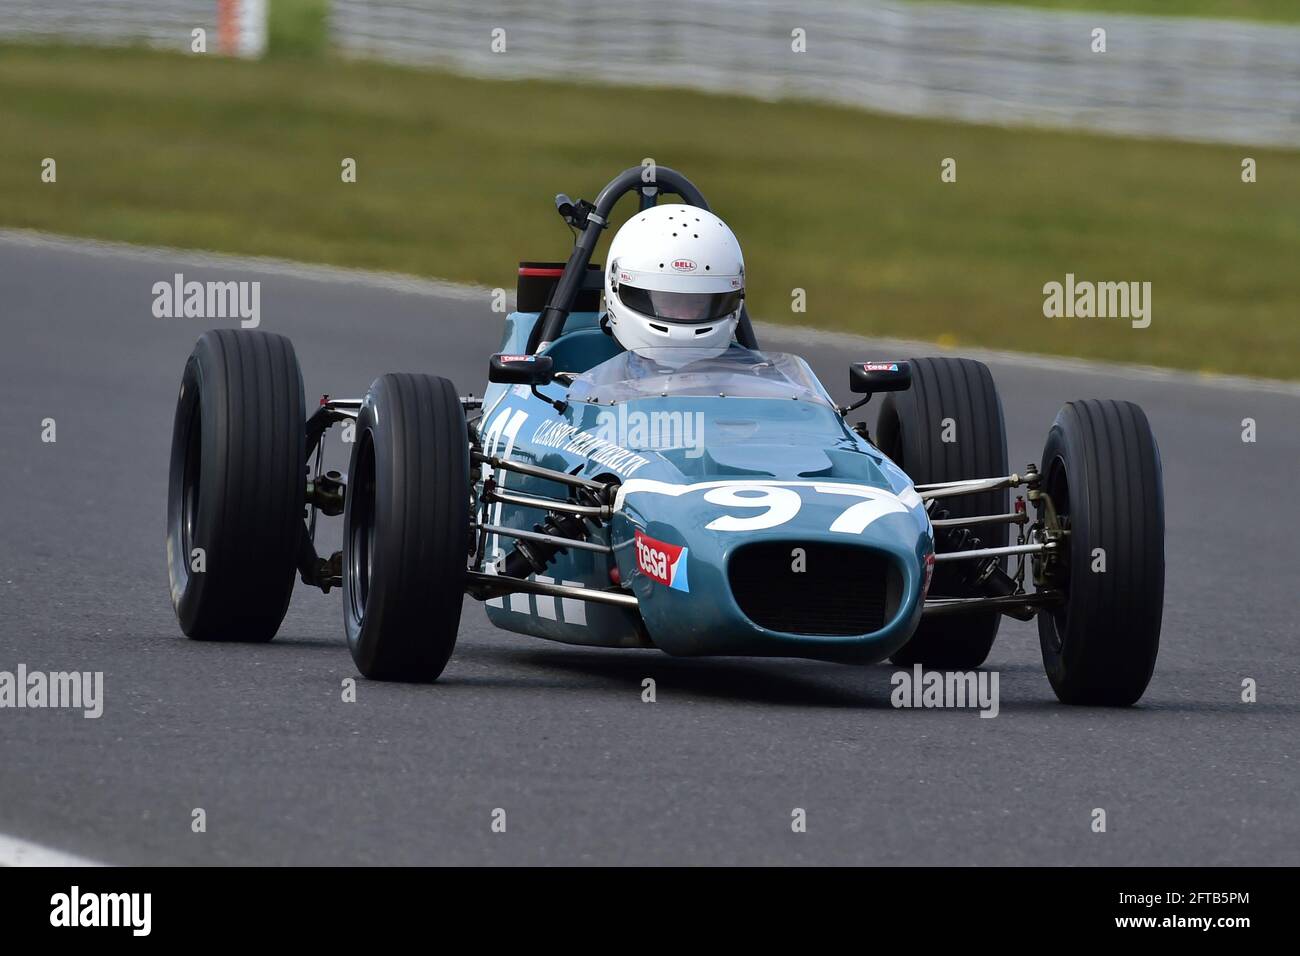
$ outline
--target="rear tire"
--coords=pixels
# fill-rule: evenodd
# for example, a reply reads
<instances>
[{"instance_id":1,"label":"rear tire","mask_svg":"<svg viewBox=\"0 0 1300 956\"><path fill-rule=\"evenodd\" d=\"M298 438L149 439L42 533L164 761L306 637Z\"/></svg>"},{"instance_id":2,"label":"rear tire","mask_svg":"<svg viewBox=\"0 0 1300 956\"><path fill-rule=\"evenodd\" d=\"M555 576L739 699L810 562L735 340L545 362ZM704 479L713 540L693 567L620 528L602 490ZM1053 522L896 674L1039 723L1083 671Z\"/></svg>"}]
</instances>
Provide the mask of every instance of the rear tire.
<instances>
[{"instance_id":1,"label":"rear tire","mask_svg":"<svg viewBox=\"0 0 1300 956\"><path fill-rule=\"evenodd\" d=\"M1058 415L1047 438L1042 459L1042 489L1051 497L1059 516L1070 530L1068 544L1051 583L1067 592L1065 606L1038 614L1040 641L1047 676L1059 699L1064 703L1121 706L1135 704L1148 686L1158 652L1164 594L1164 513L1162 467L1158 447L1142 408L1130 402L1087 400L1067 403Z\"/></svg>"},{"instance_id":2,"label":"rear tire","mask_svg":"<svg viewBox=\"0 0 1300 956\"><path fill-rule=\"evenodd\" d=\"M917 485L998 476L1008 474L1006 435L1002 407L991 373L984 364L969 359L923 358L910 360L912 383L910 390L888 394L881 406L876 429L876 443ZM971 669L985 662L1001 623L998 611L923 620L909 641L890 658L897 665L915 664L944 669ZM1008 512L1008 491L998 491L942 499L935 506L954 518ZM975 597L980 593L960 580L959 568L947 562L936 564L929 595L949 597ZM1006 547L1008 530L1007 525L978 525L969 530L981 539L981 547ZM945 551L944 545L960 528L936 532L936 551ZM950 426L952 441L943 440Z\"/></svg>"},{"instance_id":3,"label":"rear tire","mask_svg":"<svg viewBox=\"0 0 1300 956\"><path fill-rule=\"evenodd\" d=\"M305 495L305 414L302 376L291 342L283 336L259 331L215 330L201 335L185 367L175 415L169 477L167 551L172 602L183 632L193 639L262 642L273 638L284 617L293 590Z\"/></svg>"},{"instance_id":4,"label":"rear tire","mask_svg":"<svg viewBox=\"0 0 1300 956\"><path fill-rule=\"evenodd\" d=\"M345 631L355 663L365 678L430 683L441 674L455 646L461 611L470 538L468 431L457 392L447 379L415 374L388 374L373 382L359 415L349 474L343 533L343 596Z\"/></svg>"}]
</instances>

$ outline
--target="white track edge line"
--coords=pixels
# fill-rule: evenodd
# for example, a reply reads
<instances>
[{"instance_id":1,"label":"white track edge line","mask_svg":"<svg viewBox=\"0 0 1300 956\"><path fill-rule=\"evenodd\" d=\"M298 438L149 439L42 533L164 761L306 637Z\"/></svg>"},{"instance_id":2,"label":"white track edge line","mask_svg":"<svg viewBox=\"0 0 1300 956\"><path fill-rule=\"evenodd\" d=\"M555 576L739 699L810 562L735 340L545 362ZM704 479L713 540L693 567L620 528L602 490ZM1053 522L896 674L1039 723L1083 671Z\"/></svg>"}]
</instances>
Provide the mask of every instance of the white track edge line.
<instances>
[{"instance_id":1,"label":"white track edge line","mask_svg":"<svg viewBox=\"0 0 1300 956\"><path fill-rule=\"evenodd\" d=\"M240 268L306 280L363 285L395 292L463 301L481 301L492 292L486 287L394 273L306 263L267 257L253 257L198 250L144 246L103 240L69 237L30 230L0 228L0 242L38 248L42 247L106 258L123 257L141 261L163 260L206 267ZM1118 363L962 346L944 347L932 342L881 337L762 322L757 324L763 335L779 341L802 342L856 349L888 349L895 352L957 354L989 363L1043 370L1114 376L1128 379L1159 380L1195 386L1263 392L1300 398L1300 382L1214 373L1200 373L1139 364Z\"/></svg>"},{"instance_id":2,"label":"white track edge line","mask_svg":"<svg viewBox=\"0 0 1300 956\"><path fill-rule=\"evenodd\" d=\"M19 838L0 833L0 866L11 867L102 867L102 863Z\"/></svg>"}]
</instances>

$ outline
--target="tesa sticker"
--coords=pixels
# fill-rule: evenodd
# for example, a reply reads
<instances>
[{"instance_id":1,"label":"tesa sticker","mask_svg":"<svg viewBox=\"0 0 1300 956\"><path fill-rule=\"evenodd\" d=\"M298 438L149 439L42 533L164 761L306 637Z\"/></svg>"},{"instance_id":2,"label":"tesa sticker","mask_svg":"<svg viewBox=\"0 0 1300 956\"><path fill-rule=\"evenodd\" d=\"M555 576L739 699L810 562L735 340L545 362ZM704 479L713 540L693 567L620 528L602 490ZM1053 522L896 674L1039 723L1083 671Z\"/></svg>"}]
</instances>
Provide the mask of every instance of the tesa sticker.
<instances>
[{"instance_id":1,"label":"tesa sticker","mask_svg":"<svg viewBox=\"0 0 1300 956\"><path fill-rule=\"evenodd\" d=\"M641 572L656 582L673 589L689 592L687 569L688 548L659 541L638 530L634 533L638 568Z\"/></svg>"}]
</instances>

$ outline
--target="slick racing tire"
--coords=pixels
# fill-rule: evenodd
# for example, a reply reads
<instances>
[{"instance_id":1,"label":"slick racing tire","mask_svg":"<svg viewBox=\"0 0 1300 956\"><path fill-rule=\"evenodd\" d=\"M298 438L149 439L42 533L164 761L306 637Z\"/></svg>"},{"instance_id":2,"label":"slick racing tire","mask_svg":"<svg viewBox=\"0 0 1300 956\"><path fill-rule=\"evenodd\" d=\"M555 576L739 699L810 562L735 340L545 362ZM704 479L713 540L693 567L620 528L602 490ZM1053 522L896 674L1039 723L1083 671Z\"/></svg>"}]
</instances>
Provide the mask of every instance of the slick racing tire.
<instances>
[{"instance_id":1,"label":"slick racing tire","mask_svg":"<svg viewBox=\"0 0 1300 956\"><path fill-rule=\"evenodd\" d=\"M192 639L261 642L273 639L284 617L292 593L303 521L305 490L305 416L303 382L295 352L288 338L260 331L219 329L201 335L185 367L175 414L169 473L167 554L172 600L182 631Z\"/></svg>"},{"instance_id":2,"label":"slick racing tire","mask_svg":"<svg viewBox=\"0 0 1300 956\"><path fill-rule=\"evenodd\" d=\"M910 390L888 394L881 406L876 428L876 444L919 485L1000 476L1008 473L1006 435L1001 403L989 369L978 361L953 358L910 359L912 383ZM990 651L1000 623L1000 614L996 611L923 620L908 642L890 658L898 665L920 664L941 669L970 669L982 664ZM998 491L939 499L931 516L953 518L1008 513L1008 491ZM936 531L936 551L1007 546L1008 525L992 524ZM928 594L943 597L973 597L981 593L969 580L971 569L960 562L936 563Z\"/></svg>"},{"instance_id":3,"label":"slick racing tire","mask_svg":"<svg viewBox=\"0 0 1300 956\"><path fill-rule=\"evenodd\" d=\"M359 414L349 474L344 523L342 561L344 620L348 644L359 671L369 679L431 683L441 674L454 648L460 619L470 538L469 456L467 424L456 390L447 379L415 374L386 374L373 382Z\"/></svg>"},{"instance_id":4,"label":"slick racing tire","mask_svg":"<svg viewBox=\"0 0 1300 956\"><path fill-rule=\"evenodd\" d=\"M1121 706L1135 704L1148 686L1158 652L1164 594L1164 512L1162 466L1158 447L1142 408L1130 402L1088 400L1066 403L1054 421L1043 450L1041 490L1050 497L1062 526L1069 531L1063 552L1047 568L1049 585L1065 591L1065 604L1038 614L1040 643L1047 676L1058 698L1064 703Z\"/></svg>"}]
</instances>

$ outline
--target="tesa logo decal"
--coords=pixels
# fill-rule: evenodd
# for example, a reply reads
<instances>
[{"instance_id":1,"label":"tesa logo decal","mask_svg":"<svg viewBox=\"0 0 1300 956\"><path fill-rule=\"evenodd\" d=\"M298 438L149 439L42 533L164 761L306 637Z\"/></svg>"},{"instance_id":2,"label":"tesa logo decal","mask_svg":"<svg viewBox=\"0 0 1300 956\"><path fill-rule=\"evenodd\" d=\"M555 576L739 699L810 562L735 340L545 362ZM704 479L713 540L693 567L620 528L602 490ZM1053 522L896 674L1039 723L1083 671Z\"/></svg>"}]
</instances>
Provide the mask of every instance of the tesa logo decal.
<instances>
[{"instance_id":1,"label":"tesa logo decal","mask_svg":"<svg viewBox=\"0 0 1300 956\"><path fill-rule=\"evenodd\" d=\"M525 362L534 362L537 358L533 355L522 355L504 354L500 356L500 361L504 363Z\"/></svg>"},{"instance_id":2,"label":"tesa logo decal","mask_svg":"<svg viewBox=\"0 0 1300 956\"><path fill-rule=\"evenodd\" d=\"M695 261L687 259L678 259L671 263L673 270L680 272L693 272L697 270L697 265Z\"/></svg>"},{"instance_id":3,"label":"tesa logo decal","mask_svg":"<svg viewBox=\"0 0 1300 956\"><path fill-rule=\"evenodd\" d=\"M687 569L688 548L659 541L637 530L635 534L635 543L638 567L641 572L658 583L680 591L689 592Z\"/></svg>"},{"instance_id":4,"label":"tesa logo decal","mask_svg":"<svg viewBox=\"0 0 1300 956\"><path fill-rule=\"evenodd\" d=\"M865 371L899 371L899 367L897 363L874 362L872 363L864 363L863 367Z\"/></svg>"}]
</instances>

